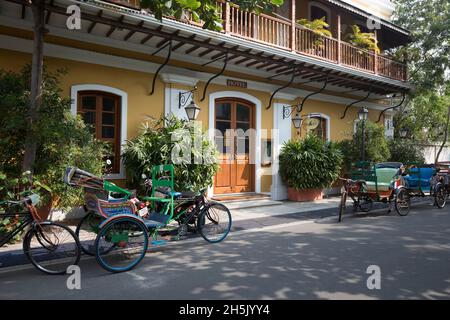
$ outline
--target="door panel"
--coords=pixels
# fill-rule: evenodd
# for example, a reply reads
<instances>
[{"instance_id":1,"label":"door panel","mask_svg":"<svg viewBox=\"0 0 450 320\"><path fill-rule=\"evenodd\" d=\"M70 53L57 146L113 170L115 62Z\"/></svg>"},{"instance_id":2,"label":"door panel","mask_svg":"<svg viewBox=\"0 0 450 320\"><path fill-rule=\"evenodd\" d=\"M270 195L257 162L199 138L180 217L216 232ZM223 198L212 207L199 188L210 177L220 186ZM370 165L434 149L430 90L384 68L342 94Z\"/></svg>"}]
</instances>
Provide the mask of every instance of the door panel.
<instances>
[{"instance_id":1,"label":"door panel","mask_svg":"<svg viewBox=\"0 0 450 320\"><path fill-rule=\"evenodd\" d=\"M220 168L215 178L214 189L215 194L228 193L249 192L254 191L254 165L250 164L250 152L254 152L250 147L252 138L246 131L254 127L254 118L253 114L254 106L244 101L228 99L221 99L216 101L215 113L216 117L215 123L216 133L215 139L219 154Z\"/></svg>"}]
</instances>

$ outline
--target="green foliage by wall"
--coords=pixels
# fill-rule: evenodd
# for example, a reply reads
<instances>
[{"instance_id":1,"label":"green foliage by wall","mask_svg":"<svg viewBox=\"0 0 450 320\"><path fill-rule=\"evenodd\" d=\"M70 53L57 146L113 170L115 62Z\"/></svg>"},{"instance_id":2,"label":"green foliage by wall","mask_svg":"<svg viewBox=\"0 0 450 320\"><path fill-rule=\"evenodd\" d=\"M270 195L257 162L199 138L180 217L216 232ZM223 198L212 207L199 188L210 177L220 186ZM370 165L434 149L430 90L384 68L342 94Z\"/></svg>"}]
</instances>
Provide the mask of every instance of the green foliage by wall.
<instances>
[{"instance_id":1,"label":"green foliage by wall","mask_svg":"<svg viewBox=\"0 0 450 320\"><path fill-rule=\"evenodd\" d=\"M123 158L124 164L127 170L127 175L129 186L140 190L142 181L142 174L151 175L151 170L153 166L161 164L174 164L175 188L178 191L192 190L197 191L208 186L212 185L213 178L218 169L217 158L217 152L215 146L211 143L206 135L196 123L178 119L173 116L166 118L161 118L157 120L151 120L143 126L140 133L134 138L128 141L125 147ZM197 143L198 148L194 148Z\"/></svg>"},{"instance_id":2,"label":"green foliage by wall","mask_svg":"<svg viewBox=\"0 0 450 320\"><path fill-rule=\"evenodd\" d=\"M300 190L307 189L320 189L328 187L338 178L341 168L343 158L340 150L334 142L325 142L320 138L311 134L300 140L293 140L286 142L283 146L279 156L280 168L280 175L289 187Z\"/></svg>"},{"instance_id":3,"label":"green foliage by wall","mask_svg":"<svg viewBox=\"0 0 450 320\"><path fill-rule=\"evenodd\" d=\"M71 102L69 97L61 97L61 90L59 86L59 80L65 73L62 69L55 72L44 71L42 103L39 111L38 120L31 128L26 120L28 112L30 90L30 66L26 66L18 73L0 70L0 133L0 173L10 182L18 181L22 176L21 169L24 151L24 139L26 132L31 130L38 145L36 160L34 166L34 173L33 180L49 187L52 194L53 205L62 208L83 204L82 190L67 187L63 182L63 177L66 167L70 165L79 167L96 174L101 174L103 166L103 157L105 153L105 145L94 138L80 117L72 115L70 111ZM0 193L1 198L10 197L7 192L12 190L5 187Z\"/></svg>"}]
</instances>

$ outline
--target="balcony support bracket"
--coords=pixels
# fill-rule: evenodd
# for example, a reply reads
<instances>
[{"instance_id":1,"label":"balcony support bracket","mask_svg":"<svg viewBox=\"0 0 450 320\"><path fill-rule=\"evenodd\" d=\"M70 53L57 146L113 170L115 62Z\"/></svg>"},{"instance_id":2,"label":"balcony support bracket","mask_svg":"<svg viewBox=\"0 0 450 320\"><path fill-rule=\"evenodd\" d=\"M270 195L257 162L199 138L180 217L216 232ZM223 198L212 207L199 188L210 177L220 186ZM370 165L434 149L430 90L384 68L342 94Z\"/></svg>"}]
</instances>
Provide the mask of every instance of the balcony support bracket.
<instances>
[{"instance_id":1,"label":"balcony support bracket","mask_svg":"<svg viewBox=\"0 0 450 320\"><path fill-rule=\"evenodd\" d=\"M160 71L167 65L170 60L171 56L172 48L172 40L170 40L163 46L151 54L153 55L155 55L159 52L167 47L168 47L168 52L165 61L159 67L155 73L152 82L152 88L150 94L151 95L153 95L155 88L156 80L158 76Z\"/></svg>"},{"instance_id":2,"label":"balcony support bracket","mask_svg":"<svg viewBox=\"0 0 450 320\"><path fill-rule=\"evenodd\" d=\"M216 78L220 76L225 72L228 62L228 52L225 53L225 54L212 61L208 62L207 64L214 62L221 59L224 59L224 63L222 68L219 73L216 74L211 77L207 82L203 90L203 94L201 99L200 100L200 101L204 101L206 97L206 93L210 83Z\"/></svg>"},{"instance_id":3,"label":"balcony support bracket","mask_svg":"<svg viewBox=\"0 0 450 320\"><path fill-rule=\"evenodd\" d=\"M342 116L340 118L341 120L345 118L346 116L346 114L349 108L356 104L367 100L371 94L372 93L371 88L370 88L366 96L365 97L351 103L347 105Z\"/></svg>"},{"instance_id":4,"label":"balcony support bracket","mask_svg":"<svg viewBox=\"0 0 450 320\"><path fill-rule=\"evenodd\" d=\"M387 108L380 112L378 119L376 122L377 123L379 123L381 120L382 115L387 111L390 110L394 110L399 107L403 104L406 98L406 95L404 91L402 94L402 99L400 103L394 106Z\"/></svg>"},{"instance_id":5,"label":"balcony support bracket","mask_svg":"<svg viewBox=\"0 0 450 320\"><path fill-rule=\"evenodd\" d=\"M275 95L280 91L288 87L292 84L294 80L297 75L297 66L294 66L292 70L292 76L289 82L285 85L284 85L273 92L270 98L268 106L267 105L266 110L269 110L272 105L273 100Z\"/></svg>"},{"instance_id":6,"label":"balcony support bracket","mask_svg":"<svg viewBox=\"0 0 450 320\"><path fill-rule=\"evenodd\" d=\"M306 101L312 97L312 96L317 95L323 92L326 88L328 84L329 76L329 74L327 74L324 84L321 89L316 92L311 93L304 98L299 106L300 113L302 109L303 111L303 107Z\"/></svg>"}]
</instances>

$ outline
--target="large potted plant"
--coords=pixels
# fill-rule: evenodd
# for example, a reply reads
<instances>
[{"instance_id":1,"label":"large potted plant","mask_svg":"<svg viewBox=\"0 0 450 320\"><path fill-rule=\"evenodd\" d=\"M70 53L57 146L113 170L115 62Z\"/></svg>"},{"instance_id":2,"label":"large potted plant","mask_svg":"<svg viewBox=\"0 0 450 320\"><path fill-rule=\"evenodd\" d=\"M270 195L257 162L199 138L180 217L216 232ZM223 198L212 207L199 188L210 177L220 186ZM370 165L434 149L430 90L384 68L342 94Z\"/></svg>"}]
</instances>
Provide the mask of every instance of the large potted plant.
<instances>
[{"instance_id":1,"label":"large potted plant","mask_svg":"<svg viewBox=\"0 0 450 320\"><path fill-rule=\"evenodd\" d=\"M288 185L288 196L289 200L298 201L311 201L320 199L324 196L322 190L330 186L338 178L340 171L343 158L342 153L335 143L325 141L313 134L309 134L304 139L298 140L290 140L283 145L279 158L280 166L280 174L283 180Z\"/></svg>"},{"instance_id":2,"label":"large potted plant","mask_svg":"<svg viewBox=\"0 0 450 320\"><path fill-rule=\"evenodd\" d=\"M123 160L124 164L127 169L128 186L142 192L142 175L151 175L152 167L161 164L174 164L175 189L179 191L198 191L212 185L214 176L218 171L217 152L214 144L210 142L206 134L198 123L179 119L172 115L158 119L149 119L143 126L140 132L133 138L127 141L124 147Z\"/></svg>"}]
</instances>

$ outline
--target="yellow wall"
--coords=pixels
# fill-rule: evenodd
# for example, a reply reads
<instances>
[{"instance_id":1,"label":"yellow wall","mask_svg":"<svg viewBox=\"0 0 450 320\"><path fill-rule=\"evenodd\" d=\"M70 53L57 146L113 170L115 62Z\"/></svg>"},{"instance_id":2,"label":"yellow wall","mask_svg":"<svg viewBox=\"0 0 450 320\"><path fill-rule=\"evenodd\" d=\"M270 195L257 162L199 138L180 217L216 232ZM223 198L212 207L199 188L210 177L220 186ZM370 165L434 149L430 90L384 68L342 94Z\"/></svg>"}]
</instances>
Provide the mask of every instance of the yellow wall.
<instances>
[{"instance_id":1,"label":"yellow wall","mask_svg":"<svg viewBox=\"0 0 450 320\"><path fill-rule=\"evenodd\" d=\"M152 78L151 74L117 68L61 59L45 57L45 63L49 70L53 71L59 68L66 68L68 73L61 78L61 86L64 95L70 96L70 89L72 85L83 84L98 84L108 86L122 90L128 93L128 106L127 139L135 136L147 116L157 118L164 113L164 84L158 79L155 92L151 97L149 94ZM201 109L198 121L202 121L204 130L208 128L209 116L209 101L208 94L223 90L242 91L255 97L261 101L261 129L265 129L270 136L273 125L273 108L266 110L270 97L270 93L254 90L211 84L208 89L206 98L202 103L200 99L205 83L200 81L195 97L195 101ZM357 107L351 108L343 121L339 119L344 109L343 105L313 100L309 100L305 105L302 114L321 112L331 117L331 140L341 140L349 137L353 130L353 121L357 116ZM0 69L18 71L26 64L31 62L31 55L14 51L0 50ZM271 173L271 167L262 167L261 172L261 192L269 192L272 178ZM369 119L376 119L377 115L375 111L369 110ZM177 88L189 90L192 88L174 85ZM296 137L296 129L292 128L292 137Z\"/></svg>"},{"instance_id":2,"label":"yellow wall","mask_svg":"<svg viewBox=\"0 0 450 320\"><path fill-rule=\"evenodd\" d=\"M65 68L69 72L61 78L61 88L65 96L70 96L70 90L72 85L85 84L96 84L108 86L122 90L128 93L127 138L133 137L138 131L146 116L158 117L163 113L164 107L164 84L158 80L155 92L151 97L149 94L151 86L152 76L149 74L110 67L61 59L47 57L44 62L50 72L60 68ZM26 64L31 62L31 55L12 51L0 50L0 68L7 70L18 71Z\"/></svg>"}]
</instances>

